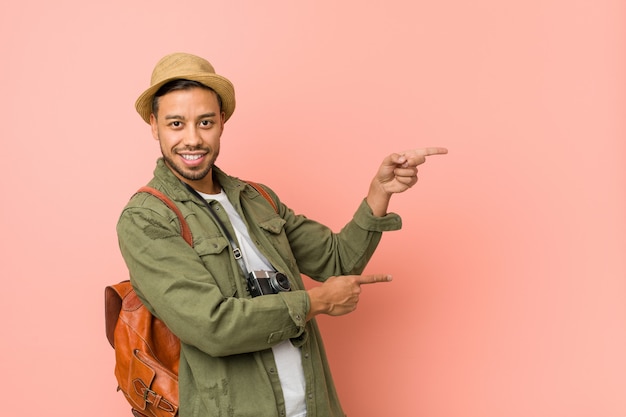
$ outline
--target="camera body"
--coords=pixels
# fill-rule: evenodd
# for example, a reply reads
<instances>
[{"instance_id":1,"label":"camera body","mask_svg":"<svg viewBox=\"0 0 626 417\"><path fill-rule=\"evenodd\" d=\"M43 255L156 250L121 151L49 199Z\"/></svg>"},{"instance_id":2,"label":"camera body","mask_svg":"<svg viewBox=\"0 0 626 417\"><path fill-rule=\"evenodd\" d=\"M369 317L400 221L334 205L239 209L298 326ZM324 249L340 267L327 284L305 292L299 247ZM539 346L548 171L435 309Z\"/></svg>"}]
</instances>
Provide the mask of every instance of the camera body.
<instances>
[{"instance_id":1,"label":"camera body","mask_svg":"<svg viewBox=\"0 0 626 417\"><path fill-rule=\"evenodd\" d=\"M280 272L259 270L249 272L248 279L248 287L250 294L254 297L270 294L275 294L286 291L291 291L290 283L286 275Z\"/></svg>"}]
</instances>

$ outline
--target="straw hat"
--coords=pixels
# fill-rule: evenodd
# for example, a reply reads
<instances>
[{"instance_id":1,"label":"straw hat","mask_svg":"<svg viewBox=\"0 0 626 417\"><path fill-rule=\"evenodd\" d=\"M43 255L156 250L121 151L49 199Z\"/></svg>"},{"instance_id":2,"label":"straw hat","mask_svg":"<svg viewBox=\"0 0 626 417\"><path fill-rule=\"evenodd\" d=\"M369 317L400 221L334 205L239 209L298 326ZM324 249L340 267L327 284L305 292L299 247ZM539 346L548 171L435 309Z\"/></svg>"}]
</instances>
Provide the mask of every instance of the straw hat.
<instances>
[{"instance_id":1,"label":"straw hat","mask_svg":"<svg viewBox=\"0 0 626 417\"><path fill-rule=\"evenodd\" d=\"M151 77L151 85L144 93L140 95L135 104L137 111L146 123L150 123L150 117L152 110L152 103L154 95L164 84L177 79L185 79L199 82L213 89L220 97L222 101L222 110L225 114L225 121L228 120L233 113L235 108L235 97L234 88L232 84L228 79L216 74L212 65L204 59L194 55L183 53L174 53L164 57L156 64Z\"/></svg>"}]
</instances>

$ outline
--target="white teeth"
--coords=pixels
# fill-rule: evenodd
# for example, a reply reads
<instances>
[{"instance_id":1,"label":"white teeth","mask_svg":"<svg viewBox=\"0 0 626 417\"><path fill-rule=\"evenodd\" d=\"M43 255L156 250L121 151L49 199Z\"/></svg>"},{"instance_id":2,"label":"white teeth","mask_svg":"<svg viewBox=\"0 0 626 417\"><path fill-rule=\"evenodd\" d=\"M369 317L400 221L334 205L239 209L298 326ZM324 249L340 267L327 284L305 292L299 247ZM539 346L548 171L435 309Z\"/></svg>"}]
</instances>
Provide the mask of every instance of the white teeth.
<instances>
[{"instance_id":1,"label":"white teeth","mask_svg":"<svg viewBox=\"0 0 626 417\"><path fill-rule=\"evenodd\" d=\"M193 155L181 154L182 158L191 161L196 160L201 158L203 156L201 155Z\"/></svg>"}]
</instances>

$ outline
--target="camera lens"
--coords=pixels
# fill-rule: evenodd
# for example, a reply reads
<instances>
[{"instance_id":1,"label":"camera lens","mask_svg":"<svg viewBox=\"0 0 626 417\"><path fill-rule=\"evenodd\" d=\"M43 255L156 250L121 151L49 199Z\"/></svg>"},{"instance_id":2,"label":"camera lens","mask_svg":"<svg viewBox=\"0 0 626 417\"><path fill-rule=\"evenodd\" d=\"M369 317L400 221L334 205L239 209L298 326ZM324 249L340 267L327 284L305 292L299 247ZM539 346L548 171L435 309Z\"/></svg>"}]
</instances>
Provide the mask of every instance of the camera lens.
<instances>
[{"instance_id":1,"label":"camera lens","mask_svg":"<svg viewBox=\"0 0 626 417\"><path fill-rule=\"evenodd\" d=\"M288 279L286 275L277 271L276 273L272 275L270 279L270 283L276 292L282 291L290 291L290 284Z\"/></svg>"}]
</instances>

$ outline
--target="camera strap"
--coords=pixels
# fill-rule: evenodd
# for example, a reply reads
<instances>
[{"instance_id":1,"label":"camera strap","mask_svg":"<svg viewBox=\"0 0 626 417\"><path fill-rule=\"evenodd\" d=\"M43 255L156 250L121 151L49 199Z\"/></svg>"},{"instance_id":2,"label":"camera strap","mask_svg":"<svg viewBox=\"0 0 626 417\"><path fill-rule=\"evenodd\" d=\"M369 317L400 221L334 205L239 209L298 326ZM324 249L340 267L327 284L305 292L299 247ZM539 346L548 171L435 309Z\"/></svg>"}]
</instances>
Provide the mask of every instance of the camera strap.
<instances>
[{"instance_id":1,"label":"camera strap","mask_svg":"<svg viewBox=\"0 0 626 417\"><path fill-rule=\"evenodd\" d=\"M208 208L209 212L229 242L232 252L234 259L236 260L244 275L244 277L248 277L249 272L248 271L241 251L230 233L209 202L200 195L197 191L187 184L181 181L190 192L197 198Z\"/></svg>"}]
</instances>

